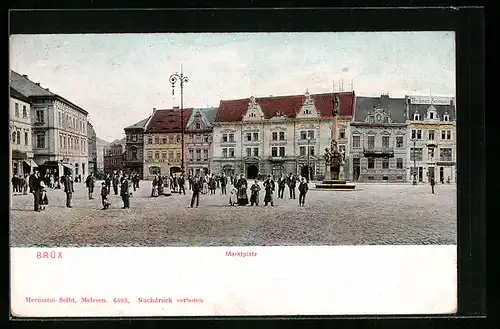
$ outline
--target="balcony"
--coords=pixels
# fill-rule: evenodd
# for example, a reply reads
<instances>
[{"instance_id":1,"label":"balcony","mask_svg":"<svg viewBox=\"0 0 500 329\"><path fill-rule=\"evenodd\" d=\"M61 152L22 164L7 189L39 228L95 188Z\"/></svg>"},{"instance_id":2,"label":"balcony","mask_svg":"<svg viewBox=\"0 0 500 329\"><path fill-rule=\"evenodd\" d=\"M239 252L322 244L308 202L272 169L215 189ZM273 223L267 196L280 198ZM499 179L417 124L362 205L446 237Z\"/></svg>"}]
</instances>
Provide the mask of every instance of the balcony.
<instances>
[{"instance_id":1,"label":"balcony","mask_svg":"<svg viewBox=\"0 0 500 329\"><path fill-rule=\"evenodd\" d=\"M431 147L437 147L437 143L438 144L436 140L426 140L426 146Z\"/></svg>"},{"instance_id":2,"label":"balcony","mask_svg":"<svg viewBox=\"0 0 500 329\"><path fill-rule=\"evenodd\" d=\"M286 156L269 156L269 161L274 162L282 162L286 160Z\"/></svg>"},{"instance_id":3,"label":"balcony","mask_svg":"<svg viewBox=\"0 0 500 329\"><path fill-rule=\"evenodd\" d=\"M364 147L363 152L365 157L394 157L394 149L390 147L380 147L368 148Z\"/></svg>"}]
</instances>

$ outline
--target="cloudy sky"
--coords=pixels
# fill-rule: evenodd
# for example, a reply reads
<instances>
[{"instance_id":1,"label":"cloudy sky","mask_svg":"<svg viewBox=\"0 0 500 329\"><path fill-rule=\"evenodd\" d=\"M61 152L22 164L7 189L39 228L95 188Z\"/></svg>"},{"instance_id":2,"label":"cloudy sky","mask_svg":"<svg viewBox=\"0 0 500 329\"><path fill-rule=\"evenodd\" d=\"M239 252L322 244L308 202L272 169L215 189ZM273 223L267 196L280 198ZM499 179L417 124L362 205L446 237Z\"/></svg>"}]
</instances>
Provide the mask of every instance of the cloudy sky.
<instances>
[{"instance_id":1,"label":"cloudy sky","mask_svg":"<svg viewBox=\"0 0 500 329\"><path fill-rule=\"evenodd\" d=\"M180 92L178 85L173 96L169 76L182 68L189 80L184 89L184 107L207 107L218 106L220 100L275 95L300 94L308 90L312 93L332 92L334 80L344 80L344 88L347 89L351 80L358 96L377 96L387 92L392 98L407 95L455 96L455 52L453 32L370 33L275 33L103 34L59 35L13 35L10 40L10 68L20 74L27 74L31 80L86 109L99 137L111 141L124 136L123 128L147 117L154 108L171 108L180 104Z\"/></svg>"}]
</instances>

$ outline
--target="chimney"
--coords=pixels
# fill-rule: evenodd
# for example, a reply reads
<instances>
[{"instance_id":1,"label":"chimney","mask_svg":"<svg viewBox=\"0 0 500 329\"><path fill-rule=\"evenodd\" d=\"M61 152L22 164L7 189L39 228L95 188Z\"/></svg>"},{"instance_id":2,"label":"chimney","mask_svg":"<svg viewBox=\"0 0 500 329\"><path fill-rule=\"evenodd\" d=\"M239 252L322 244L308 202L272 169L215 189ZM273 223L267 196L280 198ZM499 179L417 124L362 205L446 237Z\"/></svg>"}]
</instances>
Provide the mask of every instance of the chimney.
<instances>
[{"instance_id":1,"label":"chimney","mask_svg":"<svg viewBox=\"0 0 500 329\"><path fill-rule=\"evenodd\" d=\"M49 88L45 88L45 90L50 91Z\"/></svg>"},{"instance_id":2,"label":"chimney","mask_svg":"<svg viewBox=\"0 0 500 329\"><path fill-rule=\"evenodd\" d=\"M24 74L22 76L27 79L28 79L28 75Z\"/></svg>"},{"instance_id":3,"label":"chimney","mask_svg":"<svg viewBox=\"0 0 500 329\"><path fill-rule=\"evenodd\" d=\"M34 84L36 84L36 85L40 86L40 83L38 82Z\"/></svg>"}]
</instances>

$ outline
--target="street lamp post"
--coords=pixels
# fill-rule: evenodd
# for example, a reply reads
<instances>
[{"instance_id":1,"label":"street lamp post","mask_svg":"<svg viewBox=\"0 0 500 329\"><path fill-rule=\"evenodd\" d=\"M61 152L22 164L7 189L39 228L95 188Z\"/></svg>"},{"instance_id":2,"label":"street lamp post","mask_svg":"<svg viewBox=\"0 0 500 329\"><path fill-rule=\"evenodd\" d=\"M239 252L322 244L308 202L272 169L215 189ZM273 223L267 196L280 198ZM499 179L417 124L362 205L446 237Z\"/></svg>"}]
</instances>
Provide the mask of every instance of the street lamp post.
<instances>
[{"instance_id":1,"label":"street lamp post","mask_svg":"<svg viewBox=\"0 0 500 329\"><path fill-rule=\"evenodd\" d=\"M416 145L417 139L414 139L412 140L414 145L413 152L414 163L413 170L413 185L417 185L417 176L416 159Z\"/></svg>"},{"instance_id":2,"label":"street lamp post","mask_svg":"<svg viewBox=\"0 0 500 329\"><path fill-rule=\"evenodd\" d=\"M307 138L307 169L308 167L307 174L307 180L309 183L311 175L310 172L311 171L310 164L310 142L311 138L309 135Z\"/></svg>"},{"instance_id":3,"label":"street lamp post","mask_svg":"<svg viewBox=\"0 0 500 329\"><path fill-rule=\"evenodd\" d=\"M188 77L184 76L182 72L182 65L181 68L181 72L179 75L177 72L173 74L170 76L169 80L172 85L172 94L174 94L174 90L175 84L179 81L181 93L180 109L181 113L181 144L182 142L181 149L182 154L181 159L181 172L184 173L184 127L183 104L183 87L185 82L186 84L189 80Z\"/></svg>"}]
</instances>

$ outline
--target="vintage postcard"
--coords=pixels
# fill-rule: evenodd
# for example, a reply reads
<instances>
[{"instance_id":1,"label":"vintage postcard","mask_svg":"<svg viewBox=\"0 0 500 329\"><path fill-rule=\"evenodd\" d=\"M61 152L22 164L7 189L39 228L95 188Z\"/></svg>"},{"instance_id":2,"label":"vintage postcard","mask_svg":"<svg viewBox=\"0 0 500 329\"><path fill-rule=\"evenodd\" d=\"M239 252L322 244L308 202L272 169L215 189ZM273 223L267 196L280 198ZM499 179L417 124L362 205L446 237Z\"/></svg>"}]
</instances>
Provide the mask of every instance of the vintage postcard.
<instances>
[{"instance_id":1,"label":"vintage postcard","mask_svg":"<svg viewBox=\"0 0 500 329\"><path fill-rule=\"evenodd\" d=\"M325 32L317 33L195 33L10 35L10 125L11 165L10 179L11 315L17 317L315 315L453 314L457 308L457 212L455 47L454 32Z\"/></svg>"}]
</instances>

